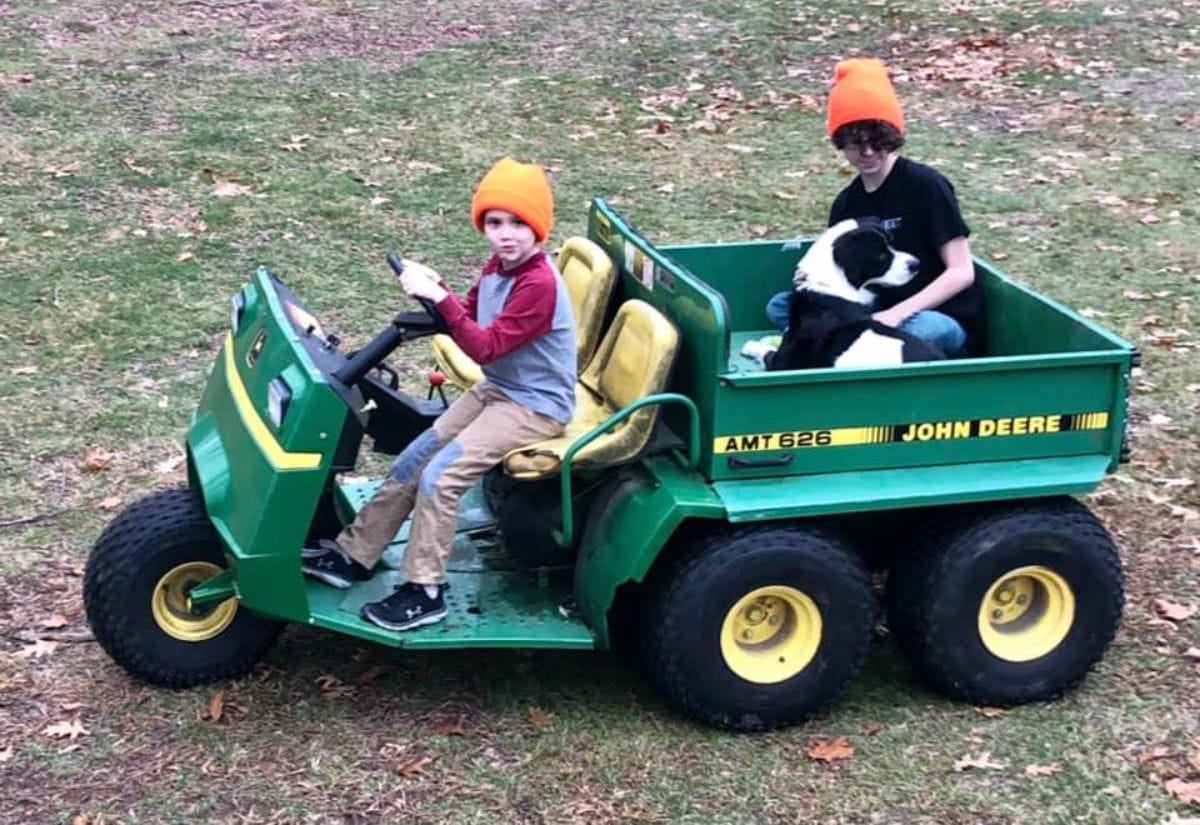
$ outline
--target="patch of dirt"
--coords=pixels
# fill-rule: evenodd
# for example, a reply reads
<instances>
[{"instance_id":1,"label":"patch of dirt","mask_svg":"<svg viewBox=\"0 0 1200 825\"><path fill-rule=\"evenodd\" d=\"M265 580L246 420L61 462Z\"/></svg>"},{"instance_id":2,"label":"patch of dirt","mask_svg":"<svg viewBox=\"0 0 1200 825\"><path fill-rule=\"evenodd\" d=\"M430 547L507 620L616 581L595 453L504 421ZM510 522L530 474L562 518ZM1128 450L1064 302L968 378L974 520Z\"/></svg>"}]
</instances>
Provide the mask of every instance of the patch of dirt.
<instances>
[{"instance_id":1,"label":"patch of dirt","mask_svg":"<svg viewBox=\"0 0 1200 825\"><path fill-rule=\"evenodd\" d=\"M85 8L73 7L54 16L35 16L29 25L50 48L83 48L98 42L115 42L134 37L165 37L163 46L179 47L196 38L236 36L242 41L231 47L238 60L249 65L298 64L331 59L367 59L384 68L408 64L424 53L452 42L472 42L490 35L490 24L450 4L430 2L409 5L401 15L385 7L358 8L359 4L336 0L226 0L184 0L176 5L151 2L90 5ZM515 14L508 19L521 19Z\"/></svg>"}]
</instances>

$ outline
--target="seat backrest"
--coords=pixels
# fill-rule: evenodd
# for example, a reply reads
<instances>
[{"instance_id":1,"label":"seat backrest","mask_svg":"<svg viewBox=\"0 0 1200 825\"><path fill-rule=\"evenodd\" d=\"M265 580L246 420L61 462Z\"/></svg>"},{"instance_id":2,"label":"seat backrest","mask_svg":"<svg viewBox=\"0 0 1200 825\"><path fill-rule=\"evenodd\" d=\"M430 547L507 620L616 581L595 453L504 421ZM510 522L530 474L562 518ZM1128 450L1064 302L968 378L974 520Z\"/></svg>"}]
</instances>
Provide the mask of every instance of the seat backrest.
<instances>
[{"instance_id":1,"label":"seat backrest","mask_svg":"<svg viewBox=\"0 0 1200 825\"><path fill-rule=\"evenodd\" d=\"M664 315L643 300L631 299L622 304L579 382L601 399L604 406L615 411L640 398L665 390L678 348L679 332ZM628 430L621 439L628 459L642 450L650 437L658 412L658 407L647 407L635 413L621 429Z\"/></svg>"},{"instance_id":2,"label":"seat backrest","mask_svg":"<svg viewBox=\"0 0 1200 825\"><path fill-rule=\"evenodd\" d=\"M582 371L589 362L596 348L608 303L616 278L616 274L611 259L599 246L586 238L575 236L566 240L557 255L557 267L563 278L569 297L576 325L577 359L577 370Z\"/></svg>"}]
</instances>

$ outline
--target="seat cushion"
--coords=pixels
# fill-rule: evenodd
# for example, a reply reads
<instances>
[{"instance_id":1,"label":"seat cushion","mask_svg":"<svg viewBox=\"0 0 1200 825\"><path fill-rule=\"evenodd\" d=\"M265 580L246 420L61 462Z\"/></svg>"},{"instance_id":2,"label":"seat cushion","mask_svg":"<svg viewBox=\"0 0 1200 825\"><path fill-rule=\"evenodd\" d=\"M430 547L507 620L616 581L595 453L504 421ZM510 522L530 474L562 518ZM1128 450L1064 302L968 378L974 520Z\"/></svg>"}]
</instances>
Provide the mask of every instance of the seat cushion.
<instances>
[{"instance_id":1,"label":"seat cushion","mask_svg":"<svg viewBox=\"0 0 1200 825\"><path fill-rule=\"evenodd\" d=\"M484 376L480 365L462 351L450 335L439 334L432 337L431 345L436 362L450 382L464 390L472 387L483 380Z\"/></svg>"},{"instance_id":2,"label":"seat cushion","mask_svg":"<svg viewBox=\"0 0 1200 825\"><path fill-rule=\"evenodd\" d=\"M623 303L576 389L576 409L562 436L533 443L509 452L502 461L506 472L517 479L535 479L556 473L566 452L575 441L635 400L663 391L667 384L678 345L678 333L672 324L654 308L639 299ZM572 462L574 467L604 466L632 460L644 449L652 434L660 408L653 406L641 409L579 451Z\"/></svg>"}]
</instances>

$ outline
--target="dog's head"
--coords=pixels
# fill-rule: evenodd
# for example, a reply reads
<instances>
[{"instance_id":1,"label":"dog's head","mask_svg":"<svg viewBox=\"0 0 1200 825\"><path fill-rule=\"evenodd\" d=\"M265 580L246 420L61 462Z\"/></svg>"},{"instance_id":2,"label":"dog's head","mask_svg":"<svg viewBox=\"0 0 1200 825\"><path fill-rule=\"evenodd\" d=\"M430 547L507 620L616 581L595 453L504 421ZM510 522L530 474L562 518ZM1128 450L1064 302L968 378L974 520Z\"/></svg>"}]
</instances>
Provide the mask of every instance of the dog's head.
<instances>
[{"instance_id":1,"label":"dog's head","mask_svg":"<svg viewBox=\"0 0 1200 825\"><path fill-rule=\"evenodd\" d=\"M888 234L876 218L844 220L827 229L809 249L798 265L798 288L834 295L869 306L875 301L875 288L904 286L915 276L919 268L919 261L912 255L892 248Z\"/></svg>"}]
</instances>

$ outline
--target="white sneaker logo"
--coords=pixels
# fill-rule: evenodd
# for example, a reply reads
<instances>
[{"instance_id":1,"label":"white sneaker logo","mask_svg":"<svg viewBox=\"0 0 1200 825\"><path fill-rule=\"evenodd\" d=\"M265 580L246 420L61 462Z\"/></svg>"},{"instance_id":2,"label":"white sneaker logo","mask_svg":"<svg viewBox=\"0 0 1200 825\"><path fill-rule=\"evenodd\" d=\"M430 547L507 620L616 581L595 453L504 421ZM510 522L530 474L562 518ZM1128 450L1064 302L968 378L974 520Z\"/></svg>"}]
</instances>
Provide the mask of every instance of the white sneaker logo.
<instances>
[{"instance_id":1,"label":"white sneaker logo","mask_svg":"<svg viewBox=\"0 0 1200 825\"><path fill-rule=\"evenodd\" d=\"M406 618L411 619L415 617L420 615L423 611L419 606L414 608L410 608L406 610Z\"/></svg>"}]
</instances>

